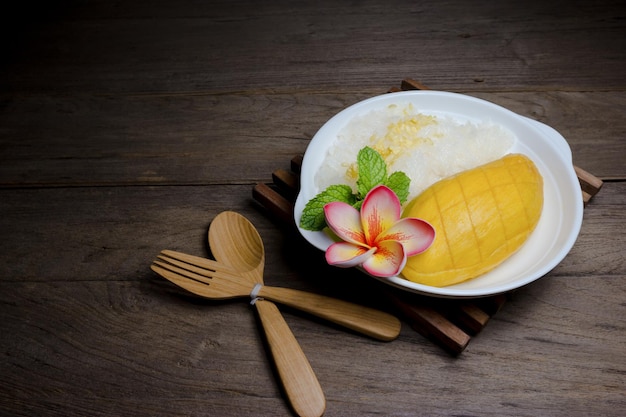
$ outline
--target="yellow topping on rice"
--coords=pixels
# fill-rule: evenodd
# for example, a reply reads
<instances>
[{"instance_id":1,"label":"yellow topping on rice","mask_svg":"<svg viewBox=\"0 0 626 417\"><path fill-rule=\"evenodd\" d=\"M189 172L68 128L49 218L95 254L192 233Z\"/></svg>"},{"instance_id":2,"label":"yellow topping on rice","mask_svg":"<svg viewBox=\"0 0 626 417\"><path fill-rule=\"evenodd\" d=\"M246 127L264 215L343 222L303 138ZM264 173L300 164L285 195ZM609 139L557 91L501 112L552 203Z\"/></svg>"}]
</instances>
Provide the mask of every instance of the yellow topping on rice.
<instances>
[{"instance_id":1,"label":"yellow topping on rice","mask_svg":"<svg viewBox=\"0 0 626 417\"><path fill-rule=\"evenodd\" d=\"M417 114L410 114L411 106L404 111L406 117L388 125L386 132L383 136L372 135L369 140L370 146L380 154L388 165L392 165L398 157L409 150L414 149L421 145L432 145L432 139L426 136L421 136L420 131L425 127L431 125L436 125L438 122L436 117L431 115ZM346 174L347 178L354 180L358 178L358 169L355 162L348 167Z\"/></svg>"}]
</instances>

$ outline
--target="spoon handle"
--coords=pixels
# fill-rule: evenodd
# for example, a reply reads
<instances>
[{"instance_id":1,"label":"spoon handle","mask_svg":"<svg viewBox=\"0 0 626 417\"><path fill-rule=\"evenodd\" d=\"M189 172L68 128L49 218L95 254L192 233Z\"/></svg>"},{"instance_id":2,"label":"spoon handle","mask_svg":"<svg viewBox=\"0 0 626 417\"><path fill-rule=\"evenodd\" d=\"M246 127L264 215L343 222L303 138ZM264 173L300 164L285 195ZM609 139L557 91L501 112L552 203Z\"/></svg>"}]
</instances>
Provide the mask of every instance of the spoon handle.
<instances>
[{"instance_id":1,"label":"spoon handle","mask_svg":"<svg viewBox=\"0 0 626 417\"><path fill-rule=\"evenodd\" d=\"M341 300L303 291L280 287L263 286L258 295L269 300L298 309L377 339L384 341L391 341L399 336L401 325L400 320L392 315L378 310Z\"/></svg>"},{"instance_id":2,"label":"spoon handle","mask_svg":"<svg viewBox=\"0 0 626 417\"><path fill-rule=\"evenodd\" d=\"M318 417L324 413L326 403L324 394L312 368L301 348L276 305L270 301L256 299L255 304L277 370L290 404L297 415L304 417Z\"/></svg>"}]
</instances>

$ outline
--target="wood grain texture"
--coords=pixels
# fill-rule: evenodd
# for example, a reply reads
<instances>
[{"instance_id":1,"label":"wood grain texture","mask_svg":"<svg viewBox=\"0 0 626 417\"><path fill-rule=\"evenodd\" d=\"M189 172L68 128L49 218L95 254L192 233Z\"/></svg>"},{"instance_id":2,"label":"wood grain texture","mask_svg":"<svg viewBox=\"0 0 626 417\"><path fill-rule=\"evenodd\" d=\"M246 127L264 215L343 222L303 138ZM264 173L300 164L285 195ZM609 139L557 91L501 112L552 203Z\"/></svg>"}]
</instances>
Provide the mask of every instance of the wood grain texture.
<instances>
[{"instance_id":1,"label":"wood grain texture","mask_svg":"<svg viewBox=\"0 0 626 417\"><path fill-rule=\"evenodd\" d=\"M612 0L591 3L578 1L502 1L496 4L432 0L416 3L394 0L383 3L373 0L354 3L328 0L295 4L285 0L264 2L261 6L256 1L208 2L186 1L172 6L164 2L142 1L132 5L116 6L106 0L87 5L73 1L54 20L35 29L14 61L10 75L1 85L14 91L60 93L89 91L102 93L184 91L227 92L265 89L352 90L354 85L371 90L408 75L418 74L432 86L443 89L484 90L568 89L577 91L602 88L622 88L626 49L622 3Z\"/></svg>"},{"instance_id":2,"label":"wood grain texture","mask_svg":"<svg viewBox=\"0 0 626 417\"><path fill-rule=\"evenodd\" d=\"M252 184L268 180L268 174L283 166L293 155L304 152L309 141L326 120L342 109L369 96L361 94L301 94L133 96L113 97L79 97L17 96L6 103L0 118L3 151L0 157L0 186L10 187L41 186L214 184L235 183ZM574 153L574 163L603 179L626 178L624 159L626 144L624 139L626 106L622 92L567 92L533 93L481 93L473 95L499 104L525 116L551 125L566 138ZM383 93L387 87L382 86L371 95ZM251 164L245 155L254 155L255 163ZM585 152L600 145L602 151ZM46 146L39 145L44 138Z\"/></svg>"},{"instance_id":3,"label":"wood grain texture","mask_svg":"<svg viewBox=\"0 0 626 417\"><path fill-rule=\"evenodd\" d=\"M382 343L285 307L280 309L317 375L327 401L325 416L619 416L625 408L626 338L624 291L626 234L625 125L626 24L623 1L539 1L330 1L137 1L129 2L64 0L7 5L1 17L0 124L0 416L293 416L268 357L252 308L243 301L205 301L187 294L150 272L149 264L164 247L202 256L209 255L205 237L211 219L224 210L240 211L258 227L266 248L265 282L333 296L391 312L395 309L381 294L385 287L355 271L340 271L325 264L322 254L272 220L251 198L252 184L271 181L269 174L305 149L311 137L328 118L352 103L384 92L404 78L414 78L434 89L467 93L493 102L558 129L572 147L575 164L606 181L587 206L580 235L570 254L544 278L507 296L507 303L457 358L450 356L404 323L397 341Z\"/></svg>"},{"instance_id":4,"label":"wood grain texture","mask_svg":"<svg viewBox=\"0 0 626 417\"><path fill-rule=\"evenodd\" d=\"M265 245L270 272L266 274L266 283L272 285L288 283L291 274L303 274L314 281L329 281L336 269L324 265L322 253L305 244L303 239L286 233L251 201L251 186L244 186L84 188L29 190L2 190L0 227L9 239L0 240L2 281L131 280L144 273L161 250L167 248L201 256L207 256L206 233L211 220L224 209L238 211L250 219L260 231ZM626 265L621 254L625 241L623 232L626 218L623 208L626 185L621 182L608 182L585 210L581 233L571 252L551 274L577 275L610 274L626 274Z\"/></svg>"},{"instance_id":5,"label":"wood grain texture","mask_svg":"<svg viewBox=\"0 0 626 417\"><path fill-rule=\"evenodd\" d=\"M318 417L324 414L326 404L324 394L314 371L296 339L282 315L274 303L264 299L257 299L255 304L268 346L275 366L287 398L296 415L303 417Z\"/></svg>"},{"instance_id":6,"label":"wood grain texture","mask_svg":"<svg viewBox=\"0 0 626 417\"><path fill-rule=\"evenodd\" d=\"M204 303L178 293L173 294L159 284L150 280L129 282L23 283L2 284L2 333L14 336L2 339L3 394L2 411L44 415L127 415L132 413L151 415L213 414L236 415L287 415L248 307L243 303ZM623 369L615 359L623 354L625 322L622 301L624 295L620 277L560 278L546 279L517 293L458 359L451 358L406 327L394 345L376 343L285 313L287 320L317 374L328 401L327 415L365 415L386 414L391 406L398 415L414 415L416 403L430 416L464 412L482 415L547 415L559 415L565 409L576 415L584 415L623 404ZM593 308L594 314L581 313L581 304Z\"/></svg>"}]
</instances>

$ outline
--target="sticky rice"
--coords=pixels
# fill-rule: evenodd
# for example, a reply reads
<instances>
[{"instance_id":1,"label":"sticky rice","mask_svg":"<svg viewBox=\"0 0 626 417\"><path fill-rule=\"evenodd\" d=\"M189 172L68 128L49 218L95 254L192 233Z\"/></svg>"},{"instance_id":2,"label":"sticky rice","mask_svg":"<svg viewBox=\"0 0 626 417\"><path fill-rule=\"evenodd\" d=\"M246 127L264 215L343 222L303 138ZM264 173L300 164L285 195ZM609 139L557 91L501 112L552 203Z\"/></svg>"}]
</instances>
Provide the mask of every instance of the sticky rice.
<instances>
[{"instance_id":1,"label":"sticky rice","mask_svg":"<svg viewBox=\"0 0 626 417\"><path fill-rule=\"evenodd\" d=\"M389 175L395 171L403 171L411 180L408 201L415 197L432 184L442 179L468 169L499 159L507 153L516 140L512 132L500 125L486 121L458 121L449 116L424 113L417 111L411 104L404 106L394 104L353 119L342 129L328 151L324 161L315 177L315 183L320 192L332 184L348 184L356 191L357 170L356 161L358 151L366 146L370 146L380 153L386 161Z\"/></svg>"}]
</instances>

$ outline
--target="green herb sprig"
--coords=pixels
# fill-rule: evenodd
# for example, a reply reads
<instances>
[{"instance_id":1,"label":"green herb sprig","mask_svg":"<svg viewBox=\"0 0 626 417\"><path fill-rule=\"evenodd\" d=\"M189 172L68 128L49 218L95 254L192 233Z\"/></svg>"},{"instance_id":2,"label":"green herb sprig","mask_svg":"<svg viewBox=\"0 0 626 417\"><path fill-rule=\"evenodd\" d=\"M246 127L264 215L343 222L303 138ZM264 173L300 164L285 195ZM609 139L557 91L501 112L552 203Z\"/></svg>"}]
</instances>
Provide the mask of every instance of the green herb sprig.
<instances>
[{"instance_id":1,"label":"green herb sprig","mask_svg":"<svg viewBox=\"0 0 626 417\"><path fill-rule=\"evenodd\" d=\"M402 205L406 202L409 193L410 179L403 171L394 171L391 175L387 175L387 166L381 155L370 147L363 147L357 155L357 164L358 176L356 184L356 194L349 185L331 185L308 202L303 211L300 221L300 227L305 230L316 231L322 230L327 226L323 209L326 204L338 201L349 204L359 210L364 198L371 189L379 185L385 185L395 192Z\"/></svg>"}]
</instances>

